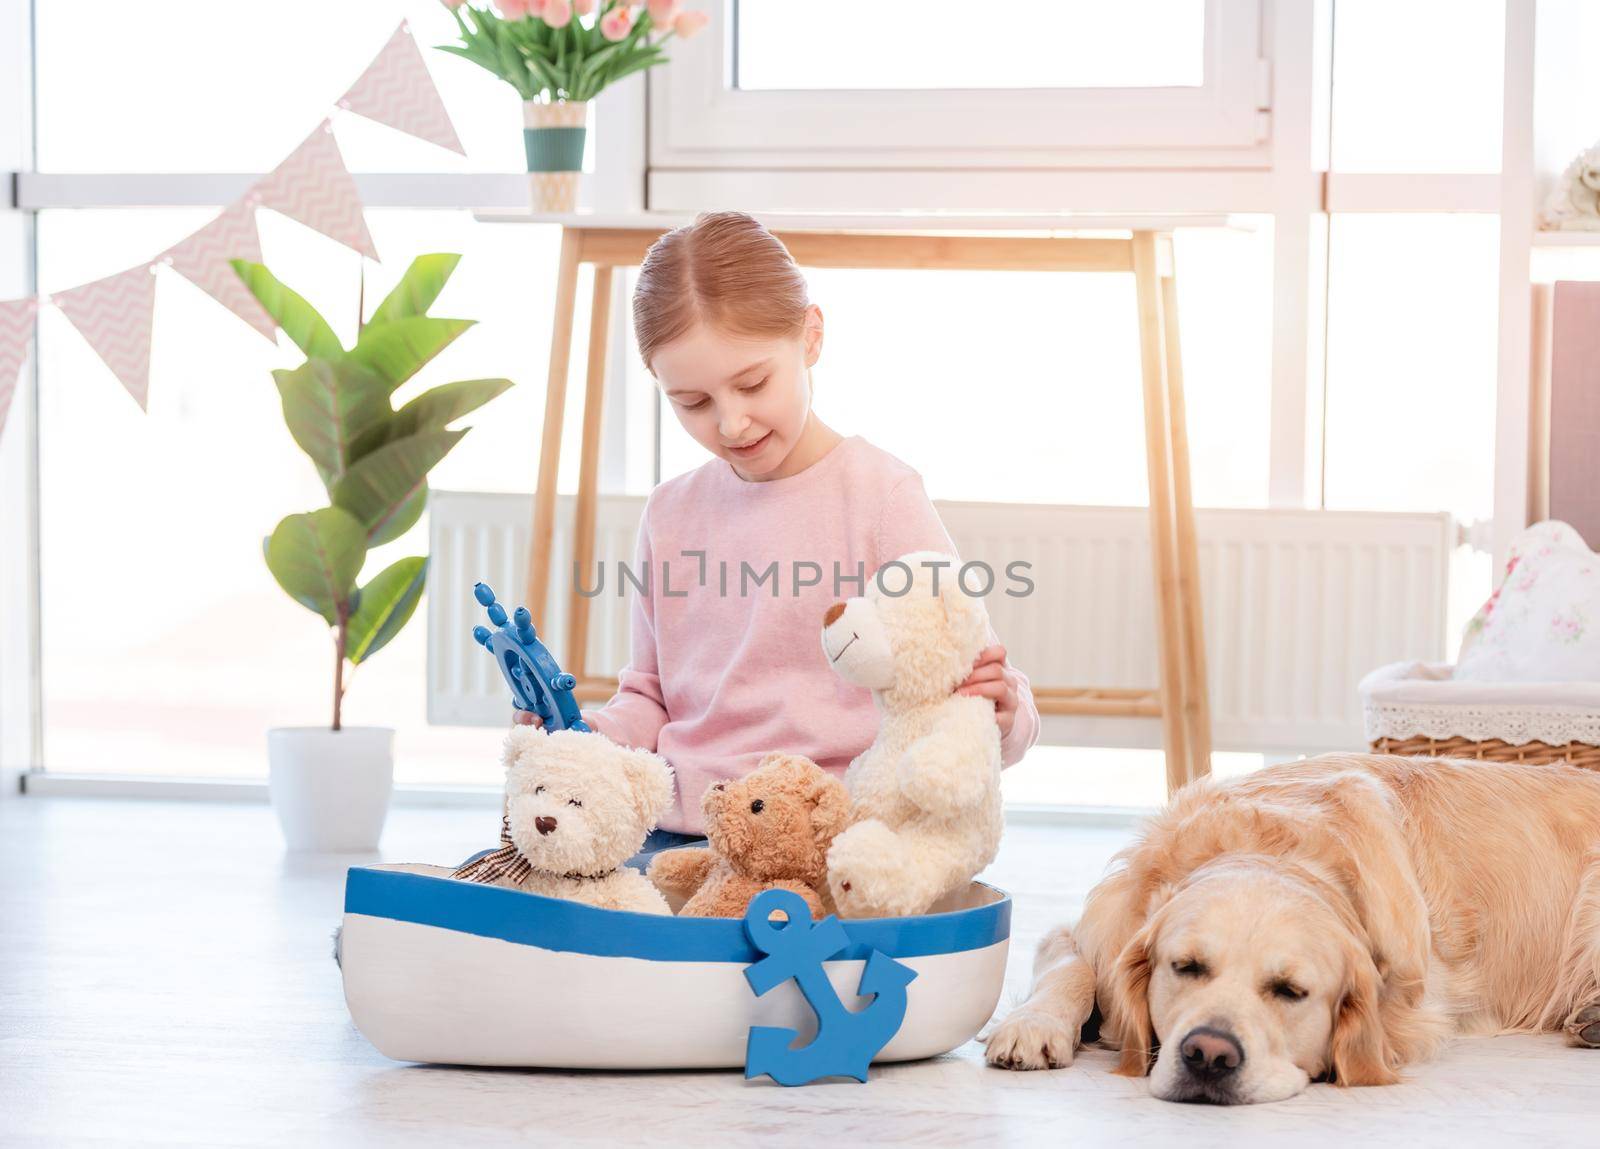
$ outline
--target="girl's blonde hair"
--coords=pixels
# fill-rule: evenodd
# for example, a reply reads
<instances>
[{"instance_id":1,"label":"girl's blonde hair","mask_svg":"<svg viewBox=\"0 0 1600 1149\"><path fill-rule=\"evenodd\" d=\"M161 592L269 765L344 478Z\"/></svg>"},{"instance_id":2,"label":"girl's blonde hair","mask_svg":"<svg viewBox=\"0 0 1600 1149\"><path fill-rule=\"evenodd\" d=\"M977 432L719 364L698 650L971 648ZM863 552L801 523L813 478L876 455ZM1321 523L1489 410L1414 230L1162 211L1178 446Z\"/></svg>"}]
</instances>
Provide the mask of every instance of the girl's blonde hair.
<instances>
[{"instance_id":1,"label":"girl's blonde hair","mask_svg":"<svg viewBox=\"0 0 1600 1149\"><path fill-rule=\"evenodd\" d=\"M638 352L649 370L655 350L686 333L697 322L704 322L728 334L758 338L797 337L803 330L809 300L806 281L784 244L749 214L733 211L700 213L693 222L665 234L651 246L641 266L633 297L633 318Z\"/></svg>"}]
</instances>

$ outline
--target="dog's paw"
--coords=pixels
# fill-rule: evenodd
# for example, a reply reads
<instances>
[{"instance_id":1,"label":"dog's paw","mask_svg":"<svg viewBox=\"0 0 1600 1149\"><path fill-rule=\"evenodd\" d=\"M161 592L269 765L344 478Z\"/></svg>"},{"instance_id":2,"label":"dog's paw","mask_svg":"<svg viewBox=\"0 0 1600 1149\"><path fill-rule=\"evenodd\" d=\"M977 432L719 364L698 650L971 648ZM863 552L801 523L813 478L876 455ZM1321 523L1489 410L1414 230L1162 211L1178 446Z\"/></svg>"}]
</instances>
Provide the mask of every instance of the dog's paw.
<instances>
[{"instance_id":1,"label":"dog's paw","mask_svg":"<svg viewBox=\"0 0 1600 1149\"><path fill-rule=\"evenodd\" d=\"M1077 1032L1055 1017L1039 1011L1020 1009L1009 1015L981 1039L986 1045L986 1061L997 1067L1014 1070L1027 1070L1065 1068L1073 1063Z\"/></svg>"},{"instance_id":2,"label":"dog's paw","mask_svg":"<svg viewBox=\"0 0 1600 1149\"><path fill-rule=\"evenodd\" d=\"M1564 1027L1570 1045L1586 1048L1600 1048L1600 1004L1587 1006L1575 1012Z\"/></svg>"}]
</instances>

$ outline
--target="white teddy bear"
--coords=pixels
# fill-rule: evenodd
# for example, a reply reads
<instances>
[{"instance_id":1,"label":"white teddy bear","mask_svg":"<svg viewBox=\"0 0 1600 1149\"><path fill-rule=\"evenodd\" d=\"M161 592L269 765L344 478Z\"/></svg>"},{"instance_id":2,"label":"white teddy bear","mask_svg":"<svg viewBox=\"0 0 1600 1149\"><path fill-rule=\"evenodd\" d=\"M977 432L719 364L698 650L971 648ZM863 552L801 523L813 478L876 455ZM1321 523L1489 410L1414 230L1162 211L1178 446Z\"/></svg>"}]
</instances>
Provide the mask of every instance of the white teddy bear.
<instances>
[{"instance_id":1,"label":"white teddy bear","mask_svg":"<svg viewBox=\"0 0 1600 1149\"><path fill-rule=\"evenodd\" d=\"M988 617L981 599L964 593L957 581L959 559L936 552L913 552L886 564L865 595L834 604L825 614L821 646L834 669L844 680L870 688L883 717L875 743L853 761L844 777L852 797L851 825L836 838L828 856L828 885L841 915L848 918L923 914L946 893L961 888L995 858L1003 827L1000 788L1001 750L992 700L951 693L968 675L988 636ZM883 593L907 582L909 590L901 596Z\"/></svg>"},{"instance_id":2,"label":"white teddy bear","mask_svg":"<svg viewBox=\"0 0 1600 1149\"><path fill-rule=\"evenodd\" d=\"M507 772L501 849L463 865L453 876L605 908L657 914L671 914L667 901L642 873L622 864L636 852L674 797L672 770L665 760L647 751L620 746L597 733L566 730L548 732L533 726L517 726L508 734L503 754Z\"/></svg>"}]
</instances>

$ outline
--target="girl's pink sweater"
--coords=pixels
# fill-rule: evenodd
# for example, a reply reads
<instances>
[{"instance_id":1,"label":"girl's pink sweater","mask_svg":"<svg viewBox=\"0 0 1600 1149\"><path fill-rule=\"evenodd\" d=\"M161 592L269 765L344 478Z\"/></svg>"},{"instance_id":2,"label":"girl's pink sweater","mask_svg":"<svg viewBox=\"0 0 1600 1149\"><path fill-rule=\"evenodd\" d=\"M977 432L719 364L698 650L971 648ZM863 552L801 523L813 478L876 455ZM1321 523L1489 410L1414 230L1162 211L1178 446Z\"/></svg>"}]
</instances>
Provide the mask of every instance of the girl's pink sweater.
<instances>
[{"instance_id":1,"label":"girl's pink sweater","mask_svg":"<svg viewBox=\"0 0 1600 1149\"><path fill-rule=\"evenodd\" d=\"M617 742L658 752L674 766L677 783L677 806L660 820L662 829L702 833L701 799L713 781L743 776L773 749L799 753L838 775L874 741L880 718L869 689L846 683L830 669L820 644L822 617L831 603L864 593L880 564L915 550L957 553L915 470L857 435L843 439L821 459L795 476L762 482L746 481L720 458L659 485L650 495L640 523L632 574L649 593L624 580L622 593L631 595L631 662L620 672L618 692L601 708L583 714L594 729ZM1026 675L1006 665L1020 700L1012 732L1001 741L1004 765L1016 763L1038 738L1039 718ZM604 572L606 595L619 593L620 567ZM993 593L1004 592L1007 572L997 569ZM582 574L593 588L597 571Z\"/></svg>"}]
</instances>

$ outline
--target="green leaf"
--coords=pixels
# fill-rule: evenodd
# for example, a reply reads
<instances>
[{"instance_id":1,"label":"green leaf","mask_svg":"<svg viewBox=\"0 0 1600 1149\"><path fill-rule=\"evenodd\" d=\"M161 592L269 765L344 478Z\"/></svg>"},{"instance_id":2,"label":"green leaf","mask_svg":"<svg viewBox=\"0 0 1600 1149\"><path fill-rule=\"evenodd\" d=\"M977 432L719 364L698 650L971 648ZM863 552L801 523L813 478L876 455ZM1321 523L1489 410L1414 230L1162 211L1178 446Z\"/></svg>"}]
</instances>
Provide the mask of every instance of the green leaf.
<instances>
[{"instance_id":1,"label":"green leaf","mask_svg":"<svg viewBox=\"0 0 1600 1149\"><path fill-rule=\"evenodd\" d=\"M306 355L333 359L344 355L344 349L328 324L307 301L283 284L263 265L240 259L231 259L230 263L247 287L268 313Z\"/></svg>"},{"instance_id":2,"label":"green leaf","mask_svg":"<svg viewBox=\"0 0 1600 1149\"><path fill-rule=\"evenodd\" d=\"M530 84L526 68L514 50L508 53L503 51L501 45L509 42L510 31L516 25L503 22L487 9L474 9L461 5L451 9L462 34L462 43L435 46L440 50L467 58L514 87L523 99L533 99L537 94Z\"/></svg>"},{"instance_id":3,"label":"green leaf","mask_svg":"<svg viewBox=\"0 0 1600 1149\"><path fill-rule=\"evenodd\" d=\"M411 436L423 430L444 428L450 423L497 397L513 385L508 379L477 379L454 382L435 387L412 399L390 418L371 426L352 447L352 457L359 459L384 443Z\"/></svg>"},{"instance_id":4,"label":"green leaf","mask_svg":"<svg viewBox=\"0 0 1600 1149\"><path fill-rule=\"evenodd\" d=\"M418 523L426 506L429 489L425 481L417 490L396 509L386 525L380 541L385 542L401 537Z\"/></svg>"},{"instance_id":5,"label":"green leaf","mask_svg":"<svg viewBox=\"0 0 1600 1149\"><path fill-rule=\"evenodd\" d=\"M314 357L295 370L278 369L272 372L279 388L285 421L295 442L312 458L329 493L359 453L352 448L362 434L381 428L392 413L388 398L391 389L384 380L349 360L330 361Z\"/></svg>"},{"instance_id":6,"label":"green leaf","mask_svg":"<svg viewBox=\"0 0 1600 1149\"><path fill-rule=\"evenodd\" d=\"M580 21L574 17L565 28L571 41L571 53L568 63L568 76L574 76L581 70L585 57L584 47L585 39Z\"/></svg>"},{"instance_id":7,"label":"green leaf","mask_svg":"<svg viewBox=\"0 0 1600 1149\"><path fill-rule=\"evenodd\" d=\"M466 431L430 430L382 445L353 464L333 489L334 504L352 513L364 526L368 545L375 546L396 538L416 522L425 500L427 474L452 448Z\"/></svg>"},{"instance_id":8,"label":"green leaf","mask_svg":"<svg viewBox=\"0 0 1600 1149\"><path fill-rule=\"evenodd\" d=\"M376 326L366 325L356 346L347 354L350 359L382 378L391 392L408 379L463 332L474 325L475 321L424 316L409 316Z\"/></svg>"},{"instance_id":9,"label":"green leaf","mask_svg":"<svg viewBox=\"0 0 1600 1149\"><path fill-rule=\"evenodd\" d=\"M653 56L641 56L635 59L625 62L612 70L607 83L614 83L618 80L634 73L648 68L658 62L664 62L664 58L659 60Z\"/></svg>"},{"instance_id":10,"label":"green leaf","mask_svg":"<svg viewBox=\"0 0 1600 1149\"><path fill-rule=\"evenodd\" d=\"M383 647L401 630L412 615L420 599L425 582L427 559L421 555L400 559L382 571L360 589L360 607L350 616L346 642L346 657L354 664L359 664Z\"/></svg>"},{"instance_id":11,"label":"green leaf","mask_svg":"<svg viewBox=\"0 0 1600 1149\"><path fill-rule=\"evenodd\" d=\"M559 94L563 87L562 79L558 72L546 61L536 56L531 56L526 59L527 68L534 76L541 87L549 89L553 97Z\"/></svg>"},{"instance_id":12,"label":"green leaf","mask_svg":"<svg viewBox=\"0 0 1600 1149\"><path fill-rule=\"evenodd\" d=\"M355 517L338 507L328 507L311 513L291 515L281 520L266 544L266 562L277 583L300 604L320 614L332 626L338 625L340 610L347 610L351 591L367 553L367 532Z\"/></svg>"},{"instance_id":13,"label":"green leaf","mask_svg":"<svg viewBox=\"0 0 1600 1149\"><path fill-rule=\"evenodd\" d=\"M512 40L508 35L497 38L495 45L502 75L516 86L524 99L531 99L538 93L527 90L529 86L525 81L519 85L516 76L525 76L527 71L522 65L520 56Z\"/></svg>"},{"instance_id":14,"label":"green leaf","mask_svg":"<svg viewBox=\"0 0 1600 1149\"><path fill-rule=\"evenodd\" d=\"M454 45L436 45L438 50L457 55L473 62L503 80L510 82L501 72L498 60L492 49L482 44L476 43L469 47Z\"/></svg>"},{"instance_id":15,"label":"green leaf","mask_svg":"<svg viewBox=\"0 0 1600 1149\"><path fill-rule=\"evenodd\" d=\"M424 315L443 289L461 258L460 254L446 253L433 253L416 257L393 290L383 300L368 321L368 326L379 325L403 318Z\"/></svg>"},{"instance_id":16,"label":"green leaf","mask_svg":"<svg viewBox=\"0 0 1600 1149\"><path fill-rule=\"evenodd\" d=\"M607 43L586 58L578 71L575 83L574 99L583 100L591 99L603 87L603 83L596 84L596 80L601 78L609 61L616 57L621 45L616 43Z\"/></svg>"}]
</instances>

